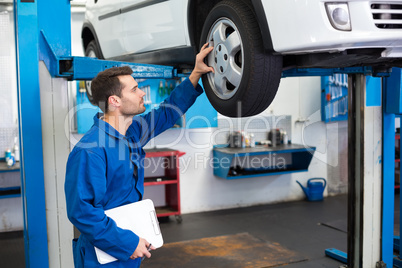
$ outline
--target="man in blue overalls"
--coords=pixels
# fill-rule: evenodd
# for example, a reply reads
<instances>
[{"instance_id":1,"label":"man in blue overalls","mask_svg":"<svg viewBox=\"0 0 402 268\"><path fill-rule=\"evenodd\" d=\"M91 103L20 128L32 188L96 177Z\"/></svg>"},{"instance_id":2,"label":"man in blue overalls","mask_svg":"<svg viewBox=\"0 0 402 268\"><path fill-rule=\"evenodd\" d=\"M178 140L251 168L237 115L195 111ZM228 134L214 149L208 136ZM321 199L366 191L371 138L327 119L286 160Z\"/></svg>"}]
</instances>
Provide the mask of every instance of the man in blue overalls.
<instances>
[{"instance_id":1,"label":"man in blue overalls","mask_svg":"<svg viewBox=\"0 0 402 268\"><path fill-rule=\"evenodd\" d=\"M93 79L91 86L93 99L92 103L101 108L104 114L97 114L94 118L94 124L73 149L68 158L66 174L65 189L68 217L73 224L81 233L80 238L73 240L74 267L139 267L143 256L150 257L151 255L147 248L150 246L148 242L131 231L122 229L116 226L115 222L105 215L106 210L142 200L144 189L144 178L143 161L145 154L143 147L149 140L173 126L180 117L181 113L185 113L203 91L198 82L202 74L215 71L204 63L204 58L214 49L205 44L196 58L196 64L188 79L182 82L160 106L145 115L137 116L145 111L144 100L145 93L138 88L138 84L131 75L133 71L128 67L117 67L105 70ZM94 246L115 257L117 261L102 265L97 261Z\"/></svg>"}]
</instances>

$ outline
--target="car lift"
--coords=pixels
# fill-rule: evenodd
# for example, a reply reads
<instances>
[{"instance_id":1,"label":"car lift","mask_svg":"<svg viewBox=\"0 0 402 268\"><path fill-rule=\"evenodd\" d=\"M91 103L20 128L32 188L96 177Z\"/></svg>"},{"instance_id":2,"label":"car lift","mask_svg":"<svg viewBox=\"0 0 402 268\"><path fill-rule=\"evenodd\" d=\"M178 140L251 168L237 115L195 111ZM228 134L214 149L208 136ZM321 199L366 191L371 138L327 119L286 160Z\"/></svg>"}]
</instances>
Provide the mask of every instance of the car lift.
<instances>
[{"instance_id":1,"label":"car lift","mask_svg":"<svg viewBox=\"0 0 402 268\"><path fill-rule=\"evenodd\" d=\"M371 68L346 68L342 70L332 68L331 71L348 74L348 236L347 253L331 248L325 250L325 254L344 263L349 267L392 267L398 260L393 260L394 190L395 148L395 114L401 113L398 101L400 97L401 84L395 83L395 77L401 76L401 69L394 69L393 72L373 73ZM366 85L366 75L382 77L382 87L370 92ZM312 69L300 70L299 76L302 76L303 72L321 75L332 75ZM298 70L292 70L291 73L298 73Z\"/></svg>"},{"instance_id":2,"label":"car lift","mask_svg":"<svg viewBox=\"0 0 402 268\"><path fill-rule=\"evenodd\" d=\"M64 192L65 165L70 149L68 112L69 114L67 84L69 80L90 80L100 71L110 67L128 65L133 69L135 78L155 78L168 79L180 76L173 67L106 61L83 57L71 57L71 48L70 5L69 1L35 0L15 0L14 5L17 46L19 125L21 156L21 187L23 207L26 267L73 267L71 244L73 236L73 227L67 219ZM400 90L402 84L392 83L386 77L389 73L374 74L371 68L357 67L353 68L319 69L293 69L282 72L282 77L332 75L336 73L348 73L349 83L349 109L348 113L349 143L348 246L348 254L332 249L327 249L326 254L347 263L349 267L393 267L394 165L395 142L394 138L395 114L402 114ZM376 92L366 92L365 75L378 75L383 77L383 87ZM402 76L399 69L395 76ZM394 101L394 106L388 103Z\"/></svg>"}]
</instances>

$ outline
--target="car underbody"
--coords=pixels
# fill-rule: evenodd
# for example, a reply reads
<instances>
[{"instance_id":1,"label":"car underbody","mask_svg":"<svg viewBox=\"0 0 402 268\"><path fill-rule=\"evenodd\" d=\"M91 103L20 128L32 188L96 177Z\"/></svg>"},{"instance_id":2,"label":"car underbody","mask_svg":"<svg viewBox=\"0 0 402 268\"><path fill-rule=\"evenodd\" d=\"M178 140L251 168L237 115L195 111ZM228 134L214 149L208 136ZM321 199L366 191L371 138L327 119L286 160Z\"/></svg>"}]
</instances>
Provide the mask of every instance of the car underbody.
<instances>
[{"instance_id":1,"label":"car underbody","mask_svg":"<svg viewBox=\"0 0 402 268\"><path fill-rule=\"evenodd\" d=\"M334 53L315 53L295 55L283 55L283 70L294 68L336 68L353 67L370 66L380 71L385 71L392 67L402 67L402 58L396 57L397 58L382 57L382 54L385 49L381 48L371 48L367 49L352 49ZM168 65L173 66L181 70L191 69L193 66L196 53L196 47L180 47L182 48L167 49L161 50L138 54L126 55L109 59L112 60L120 60L132 62L153 64Z\"/></svg>"},{"instance_id":2,"label":"car underbody","mask_svg":"<svg viewBox=\"0 0 402 268\"><path fill-rule=\"evenodd\" d=\"M374 68L386 69L393 67L402 67L402 58L396 58L382 57L382 52L386 49L378 48L371 48L369 49L353 49L335 53L317 53L298 55L294 55L284 56L283 68L288 69L293 67L312 68L338 68L347 67L370 66Z\"/></svg>"}]
</instances>

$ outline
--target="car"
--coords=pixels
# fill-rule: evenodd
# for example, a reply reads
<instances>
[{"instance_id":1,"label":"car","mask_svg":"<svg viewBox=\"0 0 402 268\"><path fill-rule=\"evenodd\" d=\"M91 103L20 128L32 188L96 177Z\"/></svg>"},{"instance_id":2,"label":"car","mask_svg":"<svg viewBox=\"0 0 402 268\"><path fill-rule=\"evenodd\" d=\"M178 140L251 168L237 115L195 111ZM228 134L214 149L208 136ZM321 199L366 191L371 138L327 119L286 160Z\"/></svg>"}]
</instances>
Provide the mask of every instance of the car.
<instances>
[{"instance_id":1,"label":"car","mask_svg":"<svg viewBox=\"0 0 402 268\"><path fill-rule=\"evenodd\" d=\"M195 57L201 46L208 42L215 49L207 56L206 63L215 68L215 73L208 73L202 77L203 86L210 102L219 113L231 117L244 117L258 114L265 110L273 100L277 92L283 70L294 68L334 68L360 66L372 66L373 70L385 71L392 67L402 67L402 1L388 0L354 0L346 1L304 0L119 0L87 0L85 20L82 30L82 40L86 55L103 59L175 66L180 71L184 72L193 66Z\"/></svg>"}]
</instances>

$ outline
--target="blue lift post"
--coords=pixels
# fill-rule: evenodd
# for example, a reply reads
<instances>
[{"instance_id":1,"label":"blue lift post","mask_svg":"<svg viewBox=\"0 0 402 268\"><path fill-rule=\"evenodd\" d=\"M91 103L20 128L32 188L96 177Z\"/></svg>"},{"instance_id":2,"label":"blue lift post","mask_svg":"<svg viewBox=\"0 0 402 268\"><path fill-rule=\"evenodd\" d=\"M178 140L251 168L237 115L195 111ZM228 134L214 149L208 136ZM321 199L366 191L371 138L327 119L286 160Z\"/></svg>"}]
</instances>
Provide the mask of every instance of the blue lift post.
<instances>
[{"instance_id":1,"label":"blue lift post","mask_svg":"<svg viewBox=\"0 0 402 268\"><path fill-rule=\"evenodd\" d=\"M282 72L282 77L319 76L327 76L336 73L344 73L349 75L356 74L362 74L366 76L377 76L382 77L383 108L382 119L383 124L382 129L383 152L382 167L383 178L382 199L381 260L378 265L382 265L402 267L402 257L397 258L393 258L393 247L394 243L393 238L394 200L394 193L395 139L395 114L402 114L401 80L401 70L395 67L390 78L390 72L374 73L370 67L357 67L355 68L315 69L293 69ZM328 256L353 267L353 260L348 260L348 254L333 248L325 249L325 254ZM357 252L356 253L353 244L348 244L348 252L356 256ZM367 98L372 98L371 94L378 92L367 92ZM354 239L348 232L348 238L349 242ZM348 226L349 230L353 226ZM349 197L349 203L352 198ZM355 204L347 204L350 206ZM349 120L349 126L351 121ZM398 247L400 242L398 241Z\"/></svg>"},{"instance_id":2,"label":"blue lift post","mask_svg":"<svg viewBox=\"0 0 402 268\"><path fill-rule=\"evenodd\" d=\"M383 174L382 203L382 238L381 242L382 260L386 267L402 267L401 256L393 256L394 249L399 251L400 243L399 237L394 237L393 233L394 227L394 189L395 181L394 177L395 163L395 114L402 114L401 83L401 69L394 67L389 77L383 77L382 80L383 123L382 128L383 137L382 170ZM332 248L325 251L326 255L335 259L343 263L348 263L347 253Z\"/></svg>"},{"instance_id":3,"label":"blue lift post","mask_svg":"<svg viewBox=\"0 0 402 268\"><path fill-rule=\"evenodd\" d=\"M400 85L397 89L394 79L398 74L398 69L394 68L390 77L383 80L383 139L383 202L382 229L383 237L382 241L383 257L384 262L391 268L393 264L397 264L393 260L394 215L395 170L395 114L397 113L395 110L395 106L391 105L390 101L395 100L398 92L394 91L393 88L400 92ZM399 72L399 78L400 76L400 70Z\"/></svg>"},{"instance_id":4,"label":"blue lift post","mask_svg":"<svg viewBox=\"0 0 402 268\"><path fill-rule=\"evenodd\" d=\"M383 249L389 252L398 251L399 255L393 257L393 265L397 267L402 267L402 252L400 252L401 244L399 237L393 237L394 223L394 191L395 179L394 175L395 165L395 135L394 131L395 127L395 121L396 115L402 115L402 94L401 90L402 86L402 69L398 68L393 68L391 75L384 83L385 93L384 101L385 105L384 110L384 127L383 125L384 135L384 183L383 226L383 232L384 236L383 243ZM392 259L393 255L389 256L387 254L387 259Z\"/></svg>"},{"instance_id":5,"label":"blue lift post","mask_svg":"<svg viewBox=\"0 0 402 268\"><path fill-rule=\"evenodd\" d=\"M358 67L354 68L318 69L294 69L283 72L283 77L294 76L332 75L334 73L358 74L373 75L382 77L383 99L383 162L382 171L383 169L382 228L382 238L381 245L382 259L383 263L390 267L394 265L398 267L402 267L402 255L393 258L393 247L400 247L400 242L399 237L395 240L393 235L394 213L394 191L395 143L395 114L402 114L402 98L401 90L402 84L401 69L397 68L392 69L391 76L389 72L378 73L374 73L371 68L367 67L362 68ZM348 259L347 254L339 250L333 248L325 249L325 254L329 257L333 258L343 263L348 264Z\"/></svg>"},{"instance_id":6,"label":"blue lift post","mask_svg":"<svg viewBox=\"0 0 402 268\"><path fill-rule=\"evenodd\" d=\"M374 76L381 76L383 84L382 89L383 112L382 113L382 139L383 143L382 162L382 214L381 247L381 261L377 263L378 267L391 267L398 263L402 263L398 258L393 258L393 246L394 192L395 138L395 114L402 113L400 69L394 68L393 72L399 77L399 81L392 81L392 77L388 78L390 72L376 73L372 72L372 68L344 68L342 69L334 69L327 73L321 69L291 70L284 72L287 76L302 76L304 71L306 76L310 74L325 75L332 75L331 72L337 73L356 74L360 74ZM362 248L355 249L355 244L359 244L359 240L352 243L355 238L349 233L356 223L352 223L348 222L348 253L351 253L351 257L348 261L348 254L334 248L330 248L325 250L326 255L352 267L360 267L354 264L357 258L361 260L361 256L356 256ZM389 109L390 105L384 100L394 101L394 105L399 109ZM349 202L357 196L349 196L348 201L348 206L356 206ZM367 92L367 98L374 97L370 95L377 92ZM351 114L349 114L349 128L353 127L350 123L352 119L350 118ZM394 88L390 90L389 84L395 84ZM363 239L359 234L357 239ZM360 240L360 247L363 245ZM347 215L350 216L350 210ZM359 130L355 129L355 133ZM360 189L352 189L355 191Z\"/></svg>"},{"instance_id":7,"label":"blue lift post","mask_svg":"<svg viewBox=\"0 0 402 268\"><path fill-rule=\"evenodd\" d=\"M46 221L44 179L42 144L42 137L40 109L38 58L38 3L20 0L14 2L14 12L17 46L17 64L19 123L19 133L21 153L21 195L23 206L25 254L26 267L49 267Z\"/></svg>"}]
</instances>

